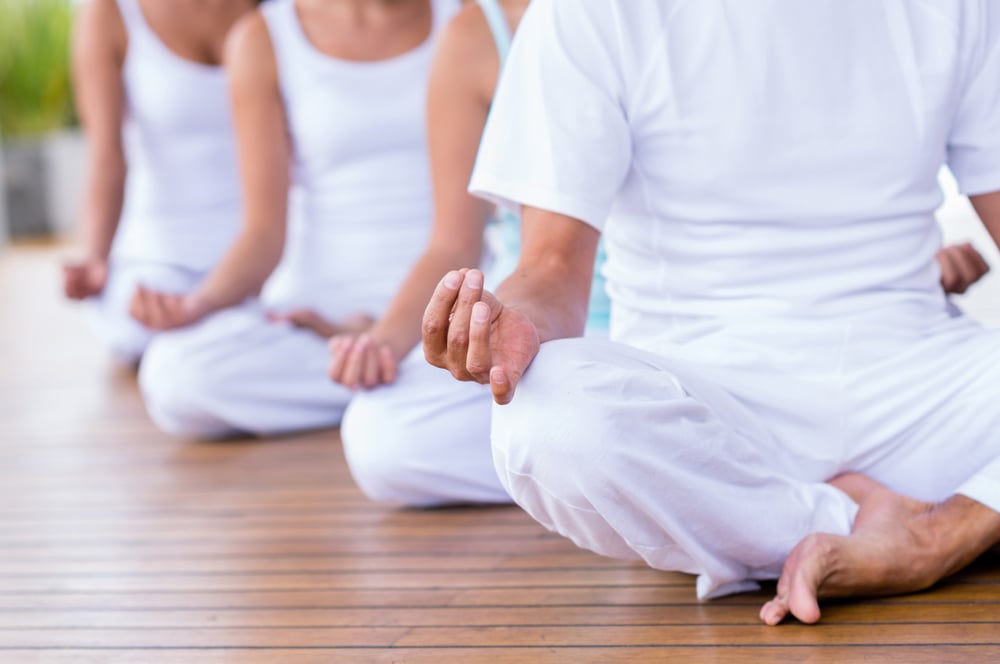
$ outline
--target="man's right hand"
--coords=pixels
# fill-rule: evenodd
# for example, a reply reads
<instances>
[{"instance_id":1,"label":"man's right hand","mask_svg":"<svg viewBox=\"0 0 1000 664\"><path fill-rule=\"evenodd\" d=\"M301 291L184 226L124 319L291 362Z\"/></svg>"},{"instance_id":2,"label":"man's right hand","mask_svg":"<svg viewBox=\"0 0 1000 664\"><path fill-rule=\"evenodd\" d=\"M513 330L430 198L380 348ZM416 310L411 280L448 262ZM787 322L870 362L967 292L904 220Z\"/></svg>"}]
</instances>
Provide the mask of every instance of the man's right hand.
<instances>
[{"instance_id":1,"label":"man's right hand","mask_svg":"<svg viewBox=\"0 0 1000 664\"><path fill-rule=\"evenodd\" d=\"M69 299L80 300L100 294L106 285L108 274L108 265L106 260L91 258L80 262L68 263L63 266L64 292Z\"/></svg>"},{"instance_id":2,"label":"man's right hand","mask_svg":"<svg viewBox=\"0 0 1000 664\"><path fill-rule=\"evenodd\" d=\"M456 379L490 385L495 402L502 405L511 402L518 383L539 350L539 334L533 322L521 312L504 306L493 294L483 289L483 274L478 270L450 271L437 286L425 311L422 328L425 357L433 365L449 370Z\"/></svg>"},{"instance_id":3,"label":"man's right hand","mask_svg":"<svg viewBox=\"0 0 1000 664\"><path fill-rule=\"evenodd\" d=\"M990 267L980 253L969 242L964 244L948 246L940 250L937 257L941 272L941 284L947 294L962 294L972 285L978 281L990 271Z\"/></svg>"}]
</instances>

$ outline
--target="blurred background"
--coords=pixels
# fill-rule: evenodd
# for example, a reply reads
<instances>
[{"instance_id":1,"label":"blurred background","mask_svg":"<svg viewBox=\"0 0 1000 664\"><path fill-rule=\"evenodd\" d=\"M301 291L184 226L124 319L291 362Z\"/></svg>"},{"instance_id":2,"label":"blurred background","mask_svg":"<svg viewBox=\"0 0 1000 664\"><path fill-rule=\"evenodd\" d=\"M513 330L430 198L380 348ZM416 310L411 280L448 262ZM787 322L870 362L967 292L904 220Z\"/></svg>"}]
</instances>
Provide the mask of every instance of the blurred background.
<instances>
[{"instance_id":1,"label":"blurred background","mask_svg":"<svg viewBox=\"0 0 1000 664\"><path fill-rule=\"evenodd\" d=\"M84 145L73 110L69 49L74 2L70 0L0 0L0 159L0 238L31 238L67 234L73 229L83 176Z\"/></svg>"},{"instance_id":2,"label":"blurred background","mask_svg":"<svg viewBox=\"0 0 1000 664\"><path fill-rule=\"evenodd\" d=\"M69 55L74 6L82 0L0 0L0 184L0 247L11 240L71 237L80 200L84 173L85 145L74 114ZM1000 326L1000 255L975 217L967 201L960 195L946 170L941 178L946 197L938 216L948 243L971 241L993 267L993 273L959 300L960 305L989 324Z\"/></svg>"}]
</instances>

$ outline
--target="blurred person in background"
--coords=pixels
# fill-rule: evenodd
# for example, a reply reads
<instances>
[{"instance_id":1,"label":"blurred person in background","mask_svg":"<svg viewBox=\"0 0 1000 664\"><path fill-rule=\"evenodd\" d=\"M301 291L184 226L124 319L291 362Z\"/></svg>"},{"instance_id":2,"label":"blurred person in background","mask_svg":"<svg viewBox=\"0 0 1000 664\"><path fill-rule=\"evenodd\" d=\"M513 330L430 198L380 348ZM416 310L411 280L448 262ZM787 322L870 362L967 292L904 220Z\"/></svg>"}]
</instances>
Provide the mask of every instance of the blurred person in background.
<instances>
[{"instance_id":1,"label":"blurred person in background","mask_svg":"<svg viewBox=\"0 0 1000 664\"><path fill-rule=\"evenodd\" d=\"M149 0L90 0L79 8L73 47L73 71L78 112L87 135L90 161L81 221L83 258L64 266L64 291L72 299L93 299L98 334L119 361L135 364L155 332L131 317L128 309L138 286L182 294L196 287L221 257L238 232L241 208L235 140L225 72L222 67L225 38L232 25L257 4L252 0L176 0L168 3Z\"/></svg>"},{"instance_id":2,"label":"blurred person in background","mask_svg":"<svg viewBox=\"0 0 1000 664\"><path fill-rule=\"evenodd\" d=\"M442 273L468 265L489 264L487 282L496 285L513 271L520 250L520 219L515 213L501 210L469 194L467 188L499 75L516 27L530 0L479 0L468 3L443 32L432 67L428 99L428 128L435 200L435 223L430 242L386 312L368 331L360 334L341 334L331 339L331 378L346 387L361 390L348 408L341 431L346 455L355 480L371 499L421 506L455 503L495 503L511 501L494 471L489 446L490 392L485 386L454 381L448 374L428 364L419 345L423 310ZM599 258L591 293L588 324L589 332L606 336L610 306L599 269Z\"/></svg>"},{"instance_id":3,"label":"blurred person in background","mask_svg":"<svg viewBox=\"0 0 1000 664\"><path fill-rule=\"evenodd\" d=\"M165 289L139 288L132 301L132 314L148 328L171 331L156 337L140 368L140 385L151 417L162 429L179 435L217 437L240 433L268 435L337 425L353 392L327 379L327 337L347 331L362 331L382 314L428 240L433 210L426 141L425 96L434 43L441 29L459 8L459 0L272 0L244 18L231 33L225 56L230 74L244 196L244 222L235 241L209 276L198 287L179 294Z\"/></svg>"}]
</instances>

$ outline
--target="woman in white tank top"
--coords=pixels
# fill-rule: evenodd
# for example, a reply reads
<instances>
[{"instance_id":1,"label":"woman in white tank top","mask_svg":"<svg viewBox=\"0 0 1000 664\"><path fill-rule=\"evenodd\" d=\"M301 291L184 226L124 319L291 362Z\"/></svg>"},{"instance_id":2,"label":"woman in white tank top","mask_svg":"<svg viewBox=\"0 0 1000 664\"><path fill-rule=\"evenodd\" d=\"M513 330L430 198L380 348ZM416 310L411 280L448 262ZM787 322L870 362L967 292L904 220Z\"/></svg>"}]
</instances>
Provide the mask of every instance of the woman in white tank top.
<instances>
[{"instance_id":1,"label":"woman in white tank top","mask_svg":"<svg viewBox=\"0 0 1000 664\"><path fill-rule=\"evenodd\" d=\"M428 131L434 176L435 222L432 239L384 316L368 332L358 335L343 334L331 339L331 378L339 383L363 388L346 411L341 429L344 451L353 477L365 494L374 500L421 506L455 503L505 503L511 501L494 470L490 445L491 394L481 385L456 382L450 374L427 363L419 344L423 309L443 274L453 269L481 263L492 206L468 193L467 188L495 89L513 33L529 0L479 0L469 3L456 15L440 40L431 75L428 105ZM515 240L493 247L486 261L496 282L508 275L517 262L519 221L514 219L507 228Z\"/></svg>"},{"instance_id":2,"label":"woman in white tank top","mask_svg":"<svg viewBox=\"0 0 1000 664\"><path fill-rule=\"evenodd\" d=\"M136 362L154 333L129 317L129 304L138 284L167 291L183 292L195 286L222 254L239 229L240 201L235 145L225 74L221 66L224 39L231 25L257 3L252 0L222 0L212 3L183 0L167 5L146 0L92 0L79 10L73 54L77 103L89 142L90 164L82 222L84 259L64 267L64 290L73 299L95 298L98 331L115 356L126 362Z\"/></svg>"},{"instance_id":3,"label":"woman in white tank top","mask_svg":"<svg viewBox=\"0 0 1000 664\"><path fill-rule=\"evenodd\" d=\"M236 26L227 48L244 190L245 223L235 243L201 287L180 296L141 288L133 310L150 327L175 330L157 338L145 356L139 377L149 412L161 427L174 433L210 437L240 432L266 434L337 425L352 392L327 380L326 337L345 330L362 329L381 314L428 239L432 210L424 124L426 84L436 33L458 8L459 0L271 0Z\"/></svg>"}]
</instances>

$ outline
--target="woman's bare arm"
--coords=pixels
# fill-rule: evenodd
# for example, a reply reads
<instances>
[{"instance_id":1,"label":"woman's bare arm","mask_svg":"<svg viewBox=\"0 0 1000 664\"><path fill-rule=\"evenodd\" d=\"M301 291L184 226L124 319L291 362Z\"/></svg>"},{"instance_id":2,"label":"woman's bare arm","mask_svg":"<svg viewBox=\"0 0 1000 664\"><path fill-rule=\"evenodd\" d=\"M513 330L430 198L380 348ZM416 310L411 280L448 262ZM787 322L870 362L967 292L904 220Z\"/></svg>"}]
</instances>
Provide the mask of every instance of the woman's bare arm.
<instances>
[{"instance_id":1,"label":"woman's bare arm","mask_svg":"<svg viewBox=\"0 0 1000 664\"><path fill-rule=\"evenodd\" d=\"M277 66L266 25L259 13L253 12L241 19L233 29L226 46L226 66L229 74L236 134L239 151L244 207L244 222L239 235L217 266L194 293L178 296L140 289L133 300L131 313L141 322L154 329L166 329L186 325L210 313L234 305L259 292L281 258L285 242L291 147L278 82Z\"/></svg>"},{"instance_id":2,"label":"woman's bare arm","mask_svg":"<svg viewBox=\"0 0 1000 664\"><path fill-rule=\"evenodd\" d=\"M477 6L467 6L450 24L439 41L430 77L428 95L428 137L433 180L435 219L429 246L417 261L384 315L366 335L345 334L331 341L331 379L351 387L371 387L394 380L397 362L420 341L420 325L426 303L443 273L468 265L478 265L481 258L484 228L490 211L488 204L470 195L467 190L486 119L499 63L485 22Z\"/></svg>"},{"instance_id":3,"label":"woman's bare arm","mask_svg":"<svg viewBox=\"0 0 1000 664\"><path fill-rule=\"evenodd\" d=\"M123 22L114 0L92 0L79 9L75 25L72 49L72 66L77 110L87 136L89 160L81 220L81 238L84 254L82 261L66 265L64 271L64 286L67 296L78 299L97 294L103 290L107 272L107 262L123 206L126 166L122 136L125 100L122 71L127 45L127 37Z\"/></svg>"}]
</instances>

